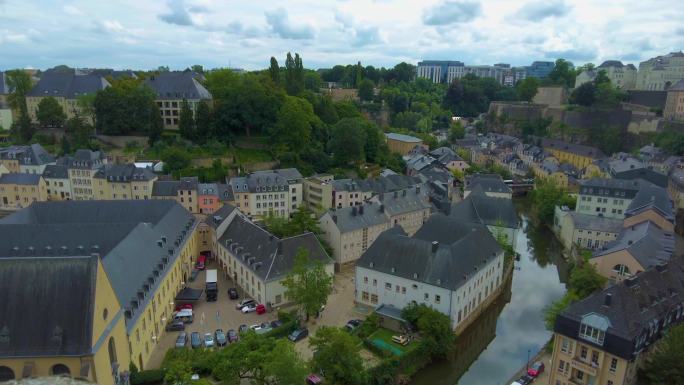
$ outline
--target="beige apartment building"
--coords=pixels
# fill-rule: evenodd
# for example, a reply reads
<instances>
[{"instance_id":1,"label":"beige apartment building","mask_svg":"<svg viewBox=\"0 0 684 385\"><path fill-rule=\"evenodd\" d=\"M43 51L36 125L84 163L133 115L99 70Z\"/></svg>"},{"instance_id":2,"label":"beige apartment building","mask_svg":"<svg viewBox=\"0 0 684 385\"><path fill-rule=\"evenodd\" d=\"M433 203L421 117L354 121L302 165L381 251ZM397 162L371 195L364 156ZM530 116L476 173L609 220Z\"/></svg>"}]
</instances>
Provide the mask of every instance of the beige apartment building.
<instances>
[{"instance_id":1,"label":"beige apartment building","mask_svg":"<svg viewBox=\"0 0 684 385\"><path fill-rule=\"evenodd\" d=\"M104 195L103 190L98 190L94 180L96 173L107 163L107 159L101 151L93 151L85 149L78 149L74 155L65 159L68 170L69 179L72 190L72 200L93 200Z\"/></svg>"},{"instance_id":2,"label":"beige apartment building","mask_svg":"<svg viewBox=\"0 0 684 385\"><path fill-rule=\"evenodd\" d=\"M582 71L576 78L575 89L585 83L594 81L600 71L605 71L606 75L610 80L612 85L617 88L625 90L630 90L636 88L637 74L637 68L632 64L624 65L621 61L615 60L609 60L604 62L593 70L587 71Z\"/></svg>"},{"instance_id":3,"label":"beige apartment building","mask_svg":"<svg viewBox=\"0 0 684 385\"><path fill-rule=\"evenodd\" d=\"M181 177L179 181L173 180L157 180L153 181L152 192L152 199L172 200L176 201L193 214L199 214L199 202L198 191L199 179L196 177Z\"/></svg>"},{"instance_id":4,"label":"beige apartment building","mask_svg":"<svg viewBox=\"0 0 684 385\"><path fill-rule=\"evenodd\" d=\"M137 168L134 164L120 165L110 165L108 164L99 169L92 180L96 186L95 191L97 200L144 200L152 198L153 185L157 178L156 174L150 169L144 168Z\"/></svg>"},{"instance_id":5,"label":"beige apartment building","mask_svg":"<svg viewBox=\"0 0 684 385\"><path fill-rule=\"evenodd\" d=\"M663 113L663 117L669 120L684 121L684 79L679 81L668 89L666 103Z\"/></svg>"},{"instance_id":6,"label":"beige apartment building","mask_svg":"<svg viewBox=\"0 0 684 385\"><path fill-rule=\"evenodd\" d=\"M655 344L669 328L681 323L684 318L684 308L681 304L684 288L681 283L684 278L684 264L681 258L673 258L670 262L660 264L636 276L622 281L571 305L557 316L554 328L554 342L551 363L546 368L549 374L549 385L636 385L638 369L653 350Z\"/></svg>"},{"instance_id":7,"label":"beige apartment building","mask_svg":"<svg viewBox=\"0 0 684 385\"><path fill-rule=\"evenodd\" d=\"M643 90L666 90L679 81L684 78L684 53L681 51L655 57L640 63L638 72L636 89Z\"/></svg>"},{"instance_id":8,"label":"beige apartment building","mask_svg":"<svg viewBox=\"0 0 684 385\"><path fill-rule=\"evenodd\" d=\"M21 173L7 173L0 175L0 208L7 210L15 210L27 207L33 203L47 200L47 190L45 181L41 175Z\"/></svg>"},{"instance_id":9,"label":"beige apartment building","mask_svg":"<svg viewBox=\"0 0 684 385\"><path fill-rule=\"evenodd\" d=\"M374 195L373 187L369 181L363 180L342 179L332 181L332 197L331 208L338 208L350 207L362 204Z\"/></svg>"},{"instance_id":10,"label":"beige apartment building","mask_svg":"<svg viewBox=\"0 0 684 385\"><path fill-rule=\"evenodd\" d=\"M43 172L43 177L45 180L47 191L47 200L72 200L72 194L71 183L69 177L69 171L66 165L61 164L59 165L48 165Z\"/></svg>"},{"instance_id":11,"label":"beige apartment building","mask_svg":"<svg viewBox=\"0 0 684 385\"><path fill-rule=\"evenodd\" d=\"M181 72L164 72L152 75L145 80L145 84L152 89L156 96L156 102L161 114L165 129L178 129L179 120L183 101L187 101L191 110L195 113L199 104L203 102L207 103L211 103L212 96L209 92L197 79L200 75L196 73L188 71Z\"/></svg>"},{"instance_id":12,"label":"beige apartment building","mask_svg":"<svg viewBox=\"0 0 684 385\"><path fill-rule=\"evenodd\" d=\"M373 201L382 205L384 211L389 219L389 227L400 225L409 236L413 235L427 220L430 215L431 206L427 194L426 187L421 190L421 186L418 186L398 191L383 193L372 198Z\"/></svg>"},{"instance_id":13,"label":"beige apartment building","mask_svg":"<svg viewBox=\"0 0 684 385\"><path fill-rule=\"evenodd\" d=\"M402 134L394 133L386 133L385 136L388 147L391 152L398 153L403 156L409 153L414 147L419 146L425 147L427 150L427 146L422 143L424 142L420 139L412 136Z\"/></svg>"},{"instance_id":14,"label":"beige apartment building","mask_svg":"<svg viewBox=\"0 0 684 385\"><path fill-rule=\"evenodd\" d=\"M78 102L79 98L85 95L92 95L110 86L106 79L102 76L90 74L78 74L72 69L64 71L49 70L44 72L38 82L27 95L26 99L29 116L33 122L37 122L37 113L39 104L44 98L51 97L55 99L62 108L67 118L68 119L78 115L85 118L92 124L92 117L84 113Z\"/></svg>"},{"instance_id":15,"label":"beige apartment building","mask_svg":"<svg viewBox=\"0 0 684 385\"><path fill-rule=\"evenodd\" d=\"M252 172L246 176L231 178L228 184L233 193L235 206L248 217L258 219L271 215L287 218L303 203L303 177L296 168Z\"/></svg>"},{"instance_id":16,"label":"beige apartment building","mask_svg":"<svg viewBox=\"0 0 684 385\"><path fill-rule=\"evenodd\" d=\"M332 206L333 188L332 183L334 176L330 174L322 174L303 179L303 199L307 208L313 211L324 210L329 210Z\"/></svg>"},{"instance_id":17,"label":"beige apartment building","mask_svg":"<svg viewBox=\"0 0 684 385\"><path fill-rule=\"evenodd\" d=\"M6 167L10 172L19 173L42 174L47 165L54 165L56 162L54 157L50 154L38 143L25 146L11 146L0 149L0 164Z\"/></svg>"}]
</instances>

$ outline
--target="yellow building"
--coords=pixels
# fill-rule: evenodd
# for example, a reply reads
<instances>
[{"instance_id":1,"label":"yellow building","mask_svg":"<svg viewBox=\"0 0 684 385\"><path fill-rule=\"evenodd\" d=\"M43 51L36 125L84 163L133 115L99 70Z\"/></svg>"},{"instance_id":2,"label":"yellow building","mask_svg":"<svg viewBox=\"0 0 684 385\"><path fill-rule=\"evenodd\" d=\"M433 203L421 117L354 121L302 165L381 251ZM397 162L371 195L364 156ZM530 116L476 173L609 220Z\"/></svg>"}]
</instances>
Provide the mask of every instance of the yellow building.
<instances>
[{"instance_id":1,"label":"yellow building","mask_svg":"<svg viewBox=\"0 0 684 385\"><path fill-rule=\"evenodd\" d=\"M198 187L199 181L197 177L182 177L179 181L173 180L159 180L153 181L152 192L152 199L165 200L174 200L176 201L193 214L199 214L199 206Z\"/></svg>"},{"instance_id":2,"label":"yellow building","mask_svg":"<svg viewBox=\"0 0 684 385\"><path fill-rule=\"evenodd\" d=\"M684 278L684 264L678 256L667 263L663 263L640 274L592 295L571 305L557 316L554 328L554 342L551 363L546 369L550 375L548 384L563 385L594 384L599 385L635 385L637 381L637 372L640 366L653 350L654 345L670 328L684 321L681 299L684 294L684 287L680 284Z\"/></svg>"},{"instance_id":3,"label":"yellow building","mask_svg":"<svg viewBox=\"0 0 684 385\"><path fill-rule=\"evenodd\" d=\"M663 113L663 118L671 120L684 121L684 79L678 82L668 89L666 103Z\"/></svg>"},{"instance_id":4,"label":"yellow building","mask_svg":"<svg viewBox=\"0 0 684 385\"><path fill-rule=\"evenodd\" d=\"M100 169L107 163L107 159L101 151L94 151L83 149L78 149L72 157L67 157L65 162L67 166L69 179L72 191L72 199L77 200L85 200L102 199L106 194L103 186L95 185L94 177Z\"/></svg>"},{"instance_id":5,"label":"yellow building","mask_svg":"<svg viewBox=\"0 0 684 385\"><path fill-rule=\"evenodd\" d=\"M544 150L550 153L561 163L570 163L578 169L583 169L590 165L596 159L606 158L605 154L600 150L594 147L570 143L554 139L542 138L542 146Z\"/></svg>"},{"instance_id":6,"label":"yellow building","mask_svg":"<svg viewBox=\"0 0 684 385\"><path fill-rule=\"evenodd\" d=\"M63 71L55 70L45 71L38 82L26 96L26 100L29 116L36 123L38 107L43 98L53 97L62 108L68 120L77 115L84 117L92 122L92 118L84 112L79 104L79 98L85 95L93 95L97 92L111 86L104 77L98 75L86 74L84 75L76 74L73 69Z\"/></svg>"},{"instance_id":7,"label":"yellow building","mask_svg":"<svg viewBox=\"0 0 684 385\"><path fill-rule=\"evenodd\" d=\"M100 200L142 200L151 199L154 181L158 178L152 170L145 168L137 168L134 164L118 165L110 165L108 164L98 170L92 179L95 186L95 199Z\"/></svg>"},{"instance_id":8,"label":"yellow building","mask_svg":"<svg viewBox=\"0 0 684 385\"><path fill-rule=\"evenodd\" d=\"M47 190L45 181L41 175L20 173L8 173L0 175L0 208L8 210L14 210L27 207L33 203L47 200Z\"/></svg>"},{"instance_id":9,"label":"yellow building","mask_svg":"<svg viewBox=\"0 0 684 385\"><path fill-rule=\"evenodd\" d=\"M419 146L427 147L421 139L411 136L402 134L394 133L386 133L385 135L387 144L390 151L392 152L401 154L402 156L408 154L414 147Z\"/></svg>"},{"instance_id":10,"label":"yellow building","mask_svg":"<svg viewBox=\"0 0 684 385\"><path fill-rule=\"evenodd\" d=\"M6 269L0 268L0 325L10 325L6 328L0 327L0 341L4 335L12 343L8 349L0 343L0 372L9 367L17 378L65 373L105 385L114 383L113 373L125 372L132 361L139 369L145 369L153 351L172 315L174 300L191 273L193 261L199 250L198 223L194 216L174 201L71 201L39 203L0 220L3 235L0 239L0 263L12 264L19 259L23 261L36 260L35 268L20 267L35 275L34 279L8 278ZM91 254L96 256L91 262L90 270L77 266L79 256ZM71 274L77 273L90 279L75 279ZM36 326L21 324L28 320L36 320ZM74 296L64 290L75 290Z\"/></svg>"}]
</instances>

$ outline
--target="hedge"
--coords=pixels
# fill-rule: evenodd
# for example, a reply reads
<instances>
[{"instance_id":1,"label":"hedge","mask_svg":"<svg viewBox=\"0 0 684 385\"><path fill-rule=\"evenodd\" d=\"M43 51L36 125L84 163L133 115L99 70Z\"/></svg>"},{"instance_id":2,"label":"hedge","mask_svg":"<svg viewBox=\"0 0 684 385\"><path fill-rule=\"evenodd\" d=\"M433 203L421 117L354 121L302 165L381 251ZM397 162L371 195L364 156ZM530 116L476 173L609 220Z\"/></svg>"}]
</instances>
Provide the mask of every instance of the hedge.
<instances>
[{"instance_id":1,"label":"hedge","mask_svg":"<svg viewBox=\"0 0 684 385\"><path fill-rule=\"evenodd\" d=\"M162 384L165 376L165 369L155 369L153 370L145 370L131 373L130 384L133 385L158 385Z\"/></svg>"}]
</instances>

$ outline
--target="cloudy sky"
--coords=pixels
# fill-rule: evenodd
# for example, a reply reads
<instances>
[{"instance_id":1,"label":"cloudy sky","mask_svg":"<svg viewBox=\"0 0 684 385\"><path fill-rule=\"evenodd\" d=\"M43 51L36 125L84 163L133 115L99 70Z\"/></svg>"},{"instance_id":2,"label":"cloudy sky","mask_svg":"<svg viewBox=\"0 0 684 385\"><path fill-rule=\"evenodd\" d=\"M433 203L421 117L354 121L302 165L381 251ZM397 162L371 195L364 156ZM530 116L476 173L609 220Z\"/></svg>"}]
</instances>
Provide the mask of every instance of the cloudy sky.
<instances>
[{"instance_id":1,"label":"cloudy sky","mask_svg":"<svg viewBox=\"0 0 684 385\"><path fill-rule=\"evenodd\" d=\"M578 64L613 59L634 63L667 52L684 49L684 8L680 0L521 0L317 0L266 1L192 0L63 0L0 0L0 70L18 67L45 68L60 64L81 67L149 69L168 64L173 69L182 69L193 64L201 64L208 68L233 66L248 69L267 68L270 56L276 56L282 64L285 54L289 51L301 53L306 67L315 68L360 61L365 65L391 66L401 61L415 63L422 59L443 59L460 60L470 64L510 63L523 66L534 60L547 60L564 57Z\"/></svg>"}]
</instances>

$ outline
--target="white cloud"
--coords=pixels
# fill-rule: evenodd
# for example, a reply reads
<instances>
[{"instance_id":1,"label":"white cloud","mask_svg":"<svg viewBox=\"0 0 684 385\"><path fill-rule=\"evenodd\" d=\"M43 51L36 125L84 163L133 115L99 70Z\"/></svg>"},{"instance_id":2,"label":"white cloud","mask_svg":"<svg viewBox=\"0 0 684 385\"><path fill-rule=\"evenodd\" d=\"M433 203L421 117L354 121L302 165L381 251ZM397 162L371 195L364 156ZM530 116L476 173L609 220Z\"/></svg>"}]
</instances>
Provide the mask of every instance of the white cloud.
<instances>
[{"instance_id":1,"label":"white cloud","mask_svg":"<svg viewBox=\"0 0 684 385\"><path fill-rule=\"evenodd\" d=\"M43 0L4 2L0 0L0 45L12 45L12 55L3 57L0 66L9 68L24 65L28 62L40 69L62 63L77 66L117 66L123 68L155 68L160 65L183 68L198 62L208 68L231 65L251 69L266 68L271 55L281 60L288 51L301 53L307 68L360 62L377 66L392 66L401 61L417 62L422 59L452 59L474 64L505 62L515 65L525 65L534 60L551 60L563 55L577 64L614 59L635 63L653 56L684 48L684 29L676 21L684 19L684 7L678 7L680 0L605 0L599 3L576 0L523 0L516 2L505 0L383 0L350 0L331 2L308 0L289 0L284 8L274 8L270 3L233 0L122 0L115 2L94 2L87 0L70 0L62 2ZM63 16L56 21L54 14Z\"/></svg>"}]
</instances>

